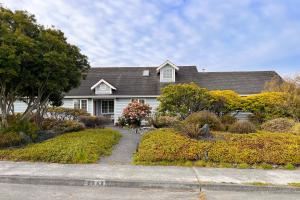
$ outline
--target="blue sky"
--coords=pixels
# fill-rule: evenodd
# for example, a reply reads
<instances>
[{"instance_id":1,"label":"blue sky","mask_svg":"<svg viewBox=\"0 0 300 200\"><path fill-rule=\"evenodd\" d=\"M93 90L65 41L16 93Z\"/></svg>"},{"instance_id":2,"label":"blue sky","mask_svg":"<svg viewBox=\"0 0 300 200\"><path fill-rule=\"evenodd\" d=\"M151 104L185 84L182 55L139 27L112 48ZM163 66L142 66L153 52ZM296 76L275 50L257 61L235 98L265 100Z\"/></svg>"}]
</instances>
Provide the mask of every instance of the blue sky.
<instances>
[{"instance_id":1,"label":"blue sky","mask_svg":"<svg viewBox=\"0 0 300 200\"><path fill-rule=\"evenodd\" d=\"M196 65L200 71L203 67L208 71L276 70L283 76L290 76L300 72L300 0L294 0L96 0L10 0L0 1L4 6L14 10L19 9L26 10L35 15L39 23L49 26L53 25L63 31L70 42L80 47L83 53L87 55L92 66L158 66L167 59L178 65Z\"/></svg>"}]
</instances>

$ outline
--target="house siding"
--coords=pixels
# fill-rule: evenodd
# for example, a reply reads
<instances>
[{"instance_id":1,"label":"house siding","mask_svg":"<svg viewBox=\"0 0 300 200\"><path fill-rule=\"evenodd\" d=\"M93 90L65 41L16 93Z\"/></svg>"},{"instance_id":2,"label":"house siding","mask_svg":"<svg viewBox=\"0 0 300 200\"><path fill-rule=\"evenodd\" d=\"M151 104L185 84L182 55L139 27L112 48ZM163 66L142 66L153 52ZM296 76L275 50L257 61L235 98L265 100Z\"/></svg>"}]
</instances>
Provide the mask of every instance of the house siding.
<instances>
[{"instance_id":1,"label":"house siding","mask_svg":"<svg viewBox=\"0 0 300 200\"><path fill-rule=\"evenodd\" d=\"M74 108L74 103L72 102L76 99L75 98L73 99L63 99L63 103L62 107L69 108ZM91 114L92 116L93 114L93 100L91 99L87 99L88 101L87 112ZM80 99L82 99L81 97Z\"/></svg>"},{"instance_id":2,"label":"house siding","mask_svg":"<svg viewBox=\"0 0 300 200\"><path fill-rule=\"evenodd\" d=\"M21 113L25 111L27 107L27 104L21 101L18 100L14 102L14 112L17 113Z\"/></svg>"},{"instance_id":3,"label":"house siding","mask_svg":"<svg viewBox=\"0 0 300 200\"><path fill-rule=\"evenodd\" d=\"M118 118L122 116L123 109L131 102L131 98L117 98L115 99L114 122L116 123L118 119ZM155 98L145 98L133 97L136 98L141 99L145 99L145 103L150 105L151 109L152 107L152 112L156 112L155 111L159 104L158 100Z\"/></svg>"}]
</instances>

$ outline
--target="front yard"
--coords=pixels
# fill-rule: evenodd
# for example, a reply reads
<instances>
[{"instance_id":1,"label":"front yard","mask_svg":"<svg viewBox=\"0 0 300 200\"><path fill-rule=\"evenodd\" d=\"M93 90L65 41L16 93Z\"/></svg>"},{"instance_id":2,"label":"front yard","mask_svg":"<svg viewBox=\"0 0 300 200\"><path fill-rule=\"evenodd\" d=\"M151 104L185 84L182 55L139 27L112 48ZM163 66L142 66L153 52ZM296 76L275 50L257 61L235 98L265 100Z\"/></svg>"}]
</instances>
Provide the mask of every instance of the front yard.
<instances>
[{"instance_id":1,"label":"front yard","mask_svg":"<svg viewBox=\"0 0 300 200\"><path fill-rule=\"evenodd\" d=\"M138 150L135 156L135 163L149 165L180 165L208 167L236 167L240 168L259 167L269 169L275 166L279 167L292 168L300 165L300 136L287 133L273 133L262 131L256 133L244 134L235 134L224 132L213 132L215 139L212 141L190 139L190 138L172 129L158 129L148 133L143 137Z\"/></svg>"},{"instance_id":2,"label":"front yard","mask_svg":"<svg viewBox=\"0 0 300 200\"><path fill-rule=\"evenodd\" d=\"M0 150L0 160L27 161L47 162L56 163L95 163L99 160L100 156L110 155L114 145L117 144L121 136L119 132L109 129L87 129L82 131L69 133L48 140L41 143L31 144L23 148L16 149L12 149Z\"/></svg>"}]
</instances>

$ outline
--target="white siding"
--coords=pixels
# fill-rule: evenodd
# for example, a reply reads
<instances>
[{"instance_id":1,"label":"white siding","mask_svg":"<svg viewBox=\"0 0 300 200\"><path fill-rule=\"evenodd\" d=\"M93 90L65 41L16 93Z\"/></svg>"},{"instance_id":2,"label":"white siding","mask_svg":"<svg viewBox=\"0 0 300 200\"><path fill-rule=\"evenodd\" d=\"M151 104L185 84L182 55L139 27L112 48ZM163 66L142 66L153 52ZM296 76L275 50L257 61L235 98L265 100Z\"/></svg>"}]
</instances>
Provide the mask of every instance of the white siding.
<instances>
[{"instance_id":1,"label":"white siding","mask_svg":"<svg viewBox=\"0 0 300 200\"><path fill-rule=\"evenodd\" d=\"M27 104L22 101L21 101L18 100L14 102L14 112L17 113L21 113L25 111L27 107Z\"/></svg>"},{"instance_id":2,"label":"white siding","mask_svg":"<svg viewBox=\"0 0 300 200\"><path fill-rule=\"evenodd\" d=\"M118 119L118 118L122 116L123 109L131 102L131 98L117 98L116 100L115 98L114 119L116 123ZM145 99L145 103L150 105L151 109L152 107L152 112L156 112L155 111L159 104L159 101L155 98L145 98L133 97L136 98L141 99Z\"/></svg>"},{"instance_id":3,"label":"white siding","mask_svg":"<svg viewBox=\"0 0 300 200\"><path fill-rule=\"evenodd\" d=\"M74 99L63 99L63 103L62 107L69 108L74 108L74 102L73 104ZM86 111L92 115L93 115L93 100L91 99L86 99L88 100L88 104L87 108L88 107L87 109L89 109Z\"/></svg>"}]
</instances>

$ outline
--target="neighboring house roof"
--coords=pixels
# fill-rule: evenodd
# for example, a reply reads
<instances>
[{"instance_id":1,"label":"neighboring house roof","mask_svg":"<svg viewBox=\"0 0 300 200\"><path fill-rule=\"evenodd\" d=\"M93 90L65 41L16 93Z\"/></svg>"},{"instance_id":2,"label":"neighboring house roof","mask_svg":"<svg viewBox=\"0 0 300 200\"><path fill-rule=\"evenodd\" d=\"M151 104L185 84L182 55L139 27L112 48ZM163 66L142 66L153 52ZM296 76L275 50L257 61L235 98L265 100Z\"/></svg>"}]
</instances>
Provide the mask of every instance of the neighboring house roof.
<instances>
[{"instance_id":1,"label":"neighboring house roof","mask_svg":"<svg viewBox=\"0 0 300 200\"><path fill-rule=\"evenodd\" d=\"M232 90L240 94L245 94L243 95L252 94L256 94L262 92L264 89L265 83L272 80L273 77L281 77L274 71L246 71L242 72L200 72L199 77L197 83L202 87L204 87L210 90Z\"/></svg>"},{"instance_id":2,"label":"neighboring house roof","mask_svg":"<svg viewBox=\"0 0 300 200\"><path fill-rule=\"evenodd\" d=\"M166 83L160 83L160 78L157 72L157 67L103 67L99 68L91 68L86 77L81 83L79 87L72 90L65 96L95 96L95 93L91 89L101 78L116 88L111 95L131 95L136 96L141 95L159 95L162 87L166 85ZM180 69L176 73L176 83L187 83L194 82L198 84L202 87L208 88L210 90L214 90L218 89L223 90L233 90L241 94L251 94L258 93L262 91L266 82L271 80L275 76L279 76L275 71L260 71L238 72L198 72L196 66L176 66ZM143 76L143 70L149 70L149 76Z\"/></svg>"}]
</instances>

